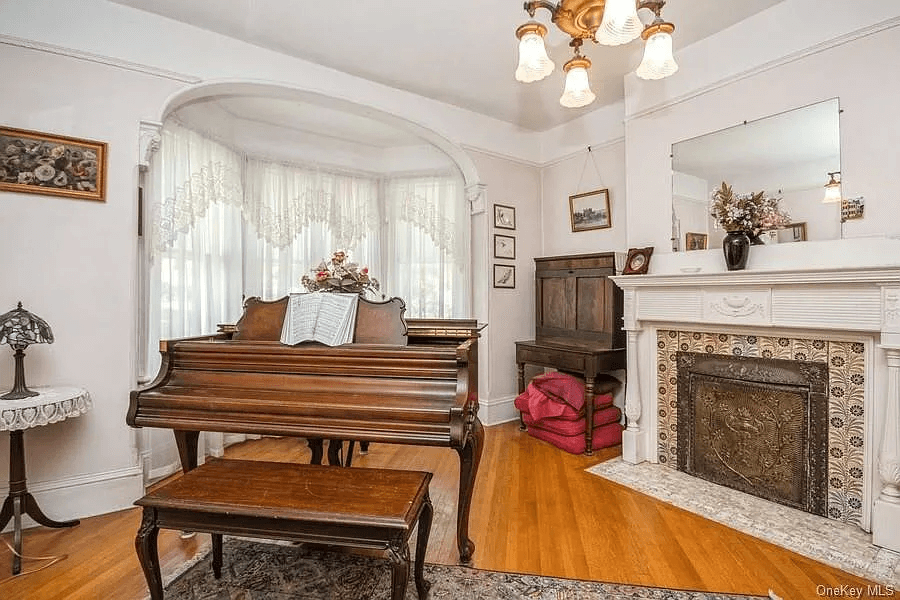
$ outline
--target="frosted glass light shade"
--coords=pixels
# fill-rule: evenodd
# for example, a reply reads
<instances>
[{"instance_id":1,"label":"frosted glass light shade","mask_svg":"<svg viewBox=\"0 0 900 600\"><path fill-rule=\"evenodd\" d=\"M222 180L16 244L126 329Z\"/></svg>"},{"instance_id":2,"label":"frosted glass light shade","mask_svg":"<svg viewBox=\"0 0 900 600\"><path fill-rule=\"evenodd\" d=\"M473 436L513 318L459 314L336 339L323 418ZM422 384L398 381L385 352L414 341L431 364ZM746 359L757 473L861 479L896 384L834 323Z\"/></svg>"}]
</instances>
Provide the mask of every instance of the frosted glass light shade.
<instances>
[{"instance_id":1,"label":"frosted glass light shade","mask_svg":"<svg viewBox=\"0 0 900 600\"><path fill-rule=\"evenodd\" d=\"M596 97L590 88L587 69L585 66L577 65L567 69L565 88L560 100L560 104L565 107L572 108L576 108L585 106L593 102Z\"/></svg>"},{"instance_id":2,"label":"frosted glass light shade","mask_svg":"<svg viewBox=\"0 0 900 600\"><path fill-rule=\"evenodd\" d=\"M842 197L841 190L841 186L839 182L830 183L825 186L825 195L822 201L824 203L836 203L841 201Z\"/></svg>"},{"instance_id":3,"label":"frosted glass light shade","mask_svg":"<svg viewBox=\"0 0 900 600\"><path fill-rule=\"evenodd\" d=\"M661 31L650 36L646 41L643 59L636 71L637 77L647 80L661 79L673 74L678 70L678 66L674 59L672 48L672 37L668 32Z\"/></svg>"},{"instance_id":4,"label":"frosted glass light shade","mask_svg":"<svg viewBox=\"0 0 900 600\"><path fill-rule=\"evenodd\" d=\"M643 26L638 16L635 0L607 0L604 9L603 19L595 34L596 41L605 45L619 45L627 43L637 38L641 33Z\"/></svg>"},{"instance_id":5,"label":"frosted glass light shade","mask_svg":"<svg viewBox=\"0 0 900 600\"><path fill-rule=\"evenodd\" d=\"M515 76L518 81L528 83L542 79L554 71L555 65L547 54L542 35L537 31L529 31L521 36L519 44L519 61Z\"/></svg>"}]
</instances>

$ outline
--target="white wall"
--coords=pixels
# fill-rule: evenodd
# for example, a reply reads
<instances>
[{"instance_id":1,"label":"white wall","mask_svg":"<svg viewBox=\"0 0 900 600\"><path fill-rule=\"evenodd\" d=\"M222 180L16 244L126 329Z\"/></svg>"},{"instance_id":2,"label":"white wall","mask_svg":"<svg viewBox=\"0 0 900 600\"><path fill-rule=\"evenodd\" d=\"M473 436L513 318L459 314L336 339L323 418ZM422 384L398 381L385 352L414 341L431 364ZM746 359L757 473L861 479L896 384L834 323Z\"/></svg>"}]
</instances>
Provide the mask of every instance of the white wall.
<instances>
[{"instance_id":1,"label":"white wall","mask_svg":"<svg viewBox=\"0 0 900 600\"><path fill-rule=\"evenodd\" d=\"M626 193L625 188L625 155L624 140L605 144L591 145L591 152L585 149L575 154L546 166L541 170L543 203L541 215L542 256L613 251L627 251ZM572 232L569 196L603 188L609 189L611 228Z\"/></svg>"},{"instance_id":2,"label":"white wall","mask_svg":"<svg viewBox=\"0 0 900 600\"><path fill-rule=\"evenodd\" d=\"M533 258L541 253L540 172L539 167L470 150L483 182L488 185L487 204L487 235L489 246L488 268L491 275L495 264L515 265L516 269L515 289L489 288L490 297L488 323L480 349L489 356L488 395L481 401L483 414L489 424L514 419L517 415L512 403L517 392L517 386L514 342L534 338L534 267ZM510 235L516 237L516 260L493 259L493 234ZM516 208L516 230L493 228L493 207L495 203Z\"/></svg>"},{"instance_id":3,"label":"white wall","mask_svg":"<svg viewBox=\"0 0 900 600\"><path fill-rule=\"evenodd\" d=\"M17 301L49 323L56 339L52 345L31 346L26 352L26 379L30 385L65 384L85 387L93 397L94 409L85 416L25 432L28 485L50 518L65 519L110 511L128 505L143 492L141 471L136 461L135 432L124 423L129 393L135 382L135 269L138 121L153 117L161 104L180 85L170 80L22 48L0 45L0 60L8 83L0 97L0 124L108 142L106 201L102 203L33 194L0 193L0 282L0 311L12 309ZM8 387L13 378L13 358L7 346L0 347L0 387ZM7 434L0 434L0 464L8 464ZM6 495L6 478L0 478L0 494Z\"/></svg>"},{"instance_id":4,"label":"white wall","mask_svg":"<svg viewBox=\"0 0 900 600\"><path fill-rule=\"evenodd\" d=\"M900 47L900 18L841 37L838 45L826 44L776 64L769 64L742 78L722 71L723 80L716 86L709 85L706 65L715 59L716 65L734 64L753 69L759 65L747 64L748 43L735 40L773 40L776 47L784 38L811 27L797 10L809 3L804 0L789 0L777 6L787 20L774 29L762 30L773 25L766 13L689 48L678 57L683 70L663 86L626 77L628 116L626 122L626 144L629 246L653 245L663 253L669 247L671 198L671 145L677 141L838 96L843 111L840 118L843 191L845 197L865 196L866 218L845 224L844 237L900 233L900 221L895 218L898 205L895 176L896 165L900 163L900 122L890 117L890 109L900 91L900 78L883 76L882 67L886 56L896 56ZM770 44L761 44L753 56L772 61ZM842 27L866 26L848 16ZM884 17L883 7L873 11L866 18ZM650 98L661 104L659 109L650 110ZM891 4L895 17L900 6ZM691 82L698 87L692 92L688 86ZM826 30L838 35L831 24Z\"/></svg>"}]
</instances>

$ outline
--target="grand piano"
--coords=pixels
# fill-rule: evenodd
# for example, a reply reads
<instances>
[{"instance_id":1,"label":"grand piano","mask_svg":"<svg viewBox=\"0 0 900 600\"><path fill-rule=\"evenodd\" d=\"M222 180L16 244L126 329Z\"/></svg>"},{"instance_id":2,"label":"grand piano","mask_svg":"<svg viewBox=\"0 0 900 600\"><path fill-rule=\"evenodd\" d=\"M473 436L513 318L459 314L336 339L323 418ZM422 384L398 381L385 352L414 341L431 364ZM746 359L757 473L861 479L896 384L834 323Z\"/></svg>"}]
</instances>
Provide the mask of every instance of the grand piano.
<instances>
[{"instance_id":1,"label":"grand piano","mask_svg":"<svg viewBox=\"0 0 900 600\"><path fill-rule=\"evenodd\" d=\"M134 427L173 428L184 472L196 468L199 431L229 432L304 437L314 442L323 439L451 447L459 454L460 467L457 518L457 543L461 562L470 562L475 548L468 534L468 518L485 435L478 414L477 340L482 326L470 319L403 320L404 302L396 298L383 302L360 301L354 343L331 347L312 342L290 347L279 342L287 297L269 303L253 297L245 302L243 317L233 326L221 326L218 334L159 342L162 362L158 375L149 385L131 392L127 423Z\"/></svg>"}]
</instances>

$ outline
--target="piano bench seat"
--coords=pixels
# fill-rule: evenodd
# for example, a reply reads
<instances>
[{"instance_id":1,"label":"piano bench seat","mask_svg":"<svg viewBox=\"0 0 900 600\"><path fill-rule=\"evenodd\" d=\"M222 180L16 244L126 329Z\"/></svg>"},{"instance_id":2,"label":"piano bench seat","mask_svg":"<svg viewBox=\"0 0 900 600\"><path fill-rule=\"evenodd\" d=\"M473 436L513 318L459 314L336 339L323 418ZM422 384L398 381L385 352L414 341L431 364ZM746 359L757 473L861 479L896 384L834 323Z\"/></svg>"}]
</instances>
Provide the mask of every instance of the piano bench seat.
<instances>
[{"instance_id":1,"label":"piano bench seat","mask_svg":"<svg viewBox=\"0 0 900 600\"><path fill-rule=\"evenodd\" d=\"M212 533L214 576L219 579L222 566L222 535L227 534L387 551L392 567L392 600L404 600L409 576L409 537L418 522L414 575L419 600L426 599L429 585L423 578L424 557L430 533L433 511L428 491L432 474L428 472L350 468L271 462L215 459L148 493L134 504L143 507L143 519L135 541L138 557L148 583L151 600L163 600L163 590L157 547L158 529L163 528Z\"/></svg>"}]
</instances>

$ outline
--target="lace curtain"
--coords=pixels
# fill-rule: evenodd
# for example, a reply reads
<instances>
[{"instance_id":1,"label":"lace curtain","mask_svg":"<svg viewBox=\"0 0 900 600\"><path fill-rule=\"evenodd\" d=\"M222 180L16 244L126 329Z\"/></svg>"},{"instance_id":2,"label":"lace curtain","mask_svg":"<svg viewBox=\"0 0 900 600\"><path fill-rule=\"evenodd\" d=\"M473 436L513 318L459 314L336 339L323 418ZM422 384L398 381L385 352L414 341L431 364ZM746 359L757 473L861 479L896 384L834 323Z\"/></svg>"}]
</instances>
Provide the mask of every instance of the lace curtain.
<instances>
[{"instance_id":1,"label":"lace curtain","mask_svg":"<svg viewBox=\"0 0 900 600\"><path fill-rule=\"evenodd\" d=\"M349 251L353 260L370 267L371 272L380 274L378 181L373 178L324 172L290 165L275 164L249 159L246 167L245 234L245 289L248 296L256 295L266 298L276 298L293 291L301 291L298 280L334 250L341 249Z\"/></svg>"},{"instance_id":2,"label":"lace curtain","mask_svg":"<svg viewBox=\"0 0 900 600\"><path fill-rule=\"evenodd\" d=\"M229 322L240 316L242 287L241 206L243 201L242 158L239 154L188 129L172 124L163 129L160 149L154 157L153 174L149 197L156 200L151 205L150 236L150 336L152 349L149 356L159 360L155 351L156 340L206 334L215 331L218 323Z\"/></svg>"},{"instance_id":3,"label":"lace curtain","mask_svg":"<svg viewBox=\"0 0 900 600\"><path fill-rule=\"evenodd\" d=\"M464 186L460 176L442 175L438 176L396 177L386 180L384 200L386 218L384 235L385 251L383 278L389 286L389 294L403 298L407 305L407 317L454 318L464 317L470 314L470 288L469 213L464 198Z\"/></svg>"},{"instance_id":4,"label":"lace curtain","mask_svg":"<svg viewBox=\"0 0 900 600\"><path fill-rule=\"evenodd\" d=\"M375 176L340 173L249 159L228 147L172 122L163 128L161 148L154 158L152 182L147 197L151 199L150 239L147 244L150 260L150 353L156 363L150 366L150 374L159 366L155 340L214 333L217 324L233 322L241 315L243 297L277 298L293 291L301 291L300 278L334 250L345 249L380 280L384 295L402 297L407 303L407 317L458 318L469 315L469 215L459 174L381 178Z\"/></svg>"}]
</instances>

